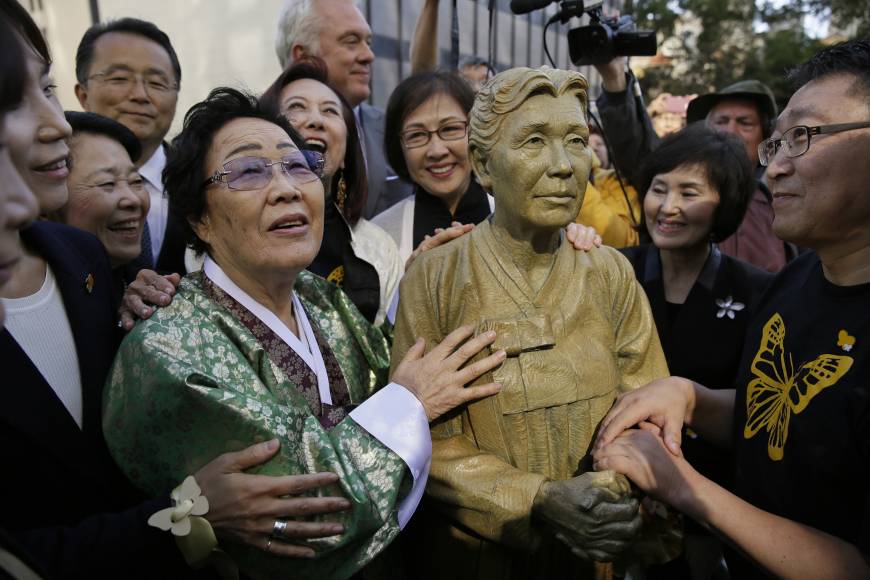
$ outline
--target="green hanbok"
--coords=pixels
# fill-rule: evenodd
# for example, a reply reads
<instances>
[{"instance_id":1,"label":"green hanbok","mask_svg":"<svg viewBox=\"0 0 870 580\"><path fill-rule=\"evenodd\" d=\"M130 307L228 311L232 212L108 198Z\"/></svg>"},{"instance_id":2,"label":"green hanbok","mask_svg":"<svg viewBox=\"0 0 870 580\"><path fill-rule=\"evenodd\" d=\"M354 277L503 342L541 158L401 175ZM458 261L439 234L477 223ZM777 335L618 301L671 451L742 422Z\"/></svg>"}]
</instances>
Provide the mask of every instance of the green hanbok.
<instances>
[{"instance_id":1,"label":"green hanbok","mask_svg":"<svg viewBox=\"0 0 870 580\"><path fill-rule=\"evenodd\" d=\"M322 405L304 389L298 376L276 361L285 345L256 336L223 299L210 290L211 280L200 272L184 278L171 305L158 311L125 338L112 369L104 397L104 431L114 459L133 482L151 495L166 493L218 455L277 437L282 445L276 457L249 472L276 476L330 471L339 475L338 484L317 490L317 494L347 497L354 505L349 511L313 517L312 521L334 521L343 524L346 530L342 535L308 541L317 552L315 560L280 558L240 543L222 545L247 576L257 579L304 578L348 578L367 564L393 540L400 530L398 506L410 488L410 472L404 460L338 407ZM387 382L390 358L388 341L381 330L370 325L341 291L322 279L303 271L293 288L316 334L330 374L330 390L348 409L365 401Z\"/></svg>"}]
</instances>

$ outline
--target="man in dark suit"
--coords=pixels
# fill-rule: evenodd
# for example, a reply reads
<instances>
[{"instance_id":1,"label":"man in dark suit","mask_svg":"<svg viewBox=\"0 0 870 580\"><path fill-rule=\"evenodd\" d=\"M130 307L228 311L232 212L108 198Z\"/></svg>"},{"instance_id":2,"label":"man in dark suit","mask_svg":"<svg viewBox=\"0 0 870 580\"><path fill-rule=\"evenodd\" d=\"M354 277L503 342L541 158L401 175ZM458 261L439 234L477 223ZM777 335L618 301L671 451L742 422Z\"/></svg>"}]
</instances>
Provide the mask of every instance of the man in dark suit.
<instances>
[{"instance_id":1,"label":"man in dark suit","mask_svg":"<svg viewBox=\"0 0 870 580\"><path fill-rule=\"evenodd\" d=\"M174 118L181 78L180 63L167 35L152 23L132 18L96 24L87 30L81 40L76 54L76 96L85 111L97 113L120 122L129 128L140 141L143 150L138 162L139 172L145 180L150 199L150 209L147 219L148 226L143 234L143 264L165 273L184 273L184 245L181 239L181 228L175 215L169 211L168 200L164 194L161 175L166 162L164 139Z\"/></svg>"},{"instance_id":2,"label":"man in dark suit","mask_svg":"<svg viewBox=\"0 0 870 580\"><path fill-rule=\"evenodd\" d=\"M412 185L399 178L387 162L383 148L384 134L384 111L365 102L370 96L371 65L376 57L371 49L372 32L363 15L351 0L316 0L309 2L298 0L286 0L279 18L276 51L283 69L304 56L318 56L328 64L330 84L353 106L358 128L362 134L368 181L368 197L362 217L371 218L412 193Z\"/></svg>"}]
</instances>

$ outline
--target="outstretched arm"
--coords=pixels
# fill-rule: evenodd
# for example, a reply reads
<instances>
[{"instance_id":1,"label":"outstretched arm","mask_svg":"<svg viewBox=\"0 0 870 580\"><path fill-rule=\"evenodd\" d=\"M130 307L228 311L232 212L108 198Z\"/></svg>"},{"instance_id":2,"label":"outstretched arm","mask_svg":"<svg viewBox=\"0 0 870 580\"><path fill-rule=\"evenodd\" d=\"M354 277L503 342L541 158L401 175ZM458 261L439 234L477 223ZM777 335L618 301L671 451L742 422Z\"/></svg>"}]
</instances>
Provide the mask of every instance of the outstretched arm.
<instances>
[{"instance_id":1,"label":"outstretched arm","mask_svg":"<svg viewBox=\"0 0 870 580\"><path fill-rule=\"evenodd\" d=\"M626 61L625 57L617 57L609 63L596 67L602 77L602 92L596 102L598 111L608 143L612 151L612 162L632 185L637 186L637 169L644 158L659 145L660 139L654 130L640 94L636 79L631 72L625 70Z\"/></svg>"},{"instance_id":2,"label":"outstretched arm","mask_svg":"<svg viewBox=\"0 0 870 580\"><path fill-rule=\"evenodd\" d=\"M417 21L410 49L411 74L437 69L438 64L438 16L439 0L426 0Z\"/></svg>"},{"instance_id":3,"label":"outstretched arm","mask_svg":"<svg viewBox=\"0 0 870 580\"><path fill-rule=\"evenodd\" d=\"M734 408L735 390L712 390L690 380L678 377L667 377L652 382L634 391L621 395L601 423L595 445L596 452L613 441L624 432L643 422L651 423L660 429L663 442L674 455L680 455L682 427L687 424L704 439L725 448L729 447Z\"/></svg>"},{"instance_id":4,"label":"outstretched arm","mask_svg":"<svg viewBox=\"0 0 870 580\"><path fill-rule=\"evenodd\" d=\"M596 468L614 470L627 476L641 489L681 511L725 539L774 576L788 578L870 578L867 556L854 545L821 531L764 511L755 507L699 474L683 457L669 453L655 427L645 424L643 429L628 431L595 454Z\"/></svg>"}]
</instances>

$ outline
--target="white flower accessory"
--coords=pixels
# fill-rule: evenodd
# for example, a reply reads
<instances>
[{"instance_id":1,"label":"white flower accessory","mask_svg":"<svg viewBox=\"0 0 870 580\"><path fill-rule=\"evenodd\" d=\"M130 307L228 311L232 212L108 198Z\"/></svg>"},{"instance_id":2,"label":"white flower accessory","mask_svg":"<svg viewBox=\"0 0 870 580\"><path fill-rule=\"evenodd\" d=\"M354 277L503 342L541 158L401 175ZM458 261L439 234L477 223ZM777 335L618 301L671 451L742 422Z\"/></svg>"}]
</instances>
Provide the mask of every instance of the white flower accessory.
<instances>
[{"instance_id":1,"label":"white flower accessory","mask_svg":"<svg viewBox=\"0 0 870 580\"><path fill-rule=\"evenodd\" d=\"M175 506L155 512L149 519L147 523L164 531L170 530L180 551L188 565L195 569L200 569L207 565L212 565L222 580L239 580L238 567L232 559L218 547L218 542L210 523L203 516L210 510L207 498L201 494L201 489L193 476L189 476L169 494Z\"/></svg>"},{"instance_id":2,"label":"white flower accessory","mask_svg":"<svg viewBox=\"0 0 870 580\"><path fill-rule=\"evenodd\" d=\"M191 520L189 516L202 516L208 512L209 506L207 498L201 495L201 490L193 476L188 476L182 483L171 492L174 507L167 508L154 513L148 520L148 524L164 531L169 530L176 536L187 536L191 530Z\"/></svg>"},{"instance_id":3,"label":"white flower accessory","mask_svg":"<svg viewBox=\"0 0 870 580\"><path fill-rule=\"evenodd\" d=\"M716 315L717 318L722 318L726 316L730 319L735 319L735 313L745 309L745 304L735 301L730 294L726 299L716 299L715 302L719 309Z\"/></svg>"}]
</instances>

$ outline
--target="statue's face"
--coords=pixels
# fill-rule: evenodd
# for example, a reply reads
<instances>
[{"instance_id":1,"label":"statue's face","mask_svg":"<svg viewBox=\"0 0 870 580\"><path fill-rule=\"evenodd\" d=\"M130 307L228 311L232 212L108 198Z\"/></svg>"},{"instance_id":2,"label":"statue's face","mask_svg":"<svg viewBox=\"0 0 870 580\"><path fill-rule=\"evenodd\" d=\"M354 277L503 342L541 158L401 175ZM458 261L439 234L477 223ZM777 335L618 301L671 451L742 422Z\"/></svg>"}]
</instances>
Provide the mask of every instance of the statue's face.
<instances>
[{"instance_id":1,"label":"statue's face","mask_svg":"<svg viewBox=\"0 0 870 580\"><path fill-rule=\"evenodd\" d=\"M481 184L493 194L496 200L495 221L519 234L528 229L555 229L564 227L573 222L579 212L591 168L591 151L588 146L588 129L581 103L576 94L564 94L558 97L540 93L531 97L506 117L495 145L484 163L476 163Z\"/></svg>"}]
</instances>

